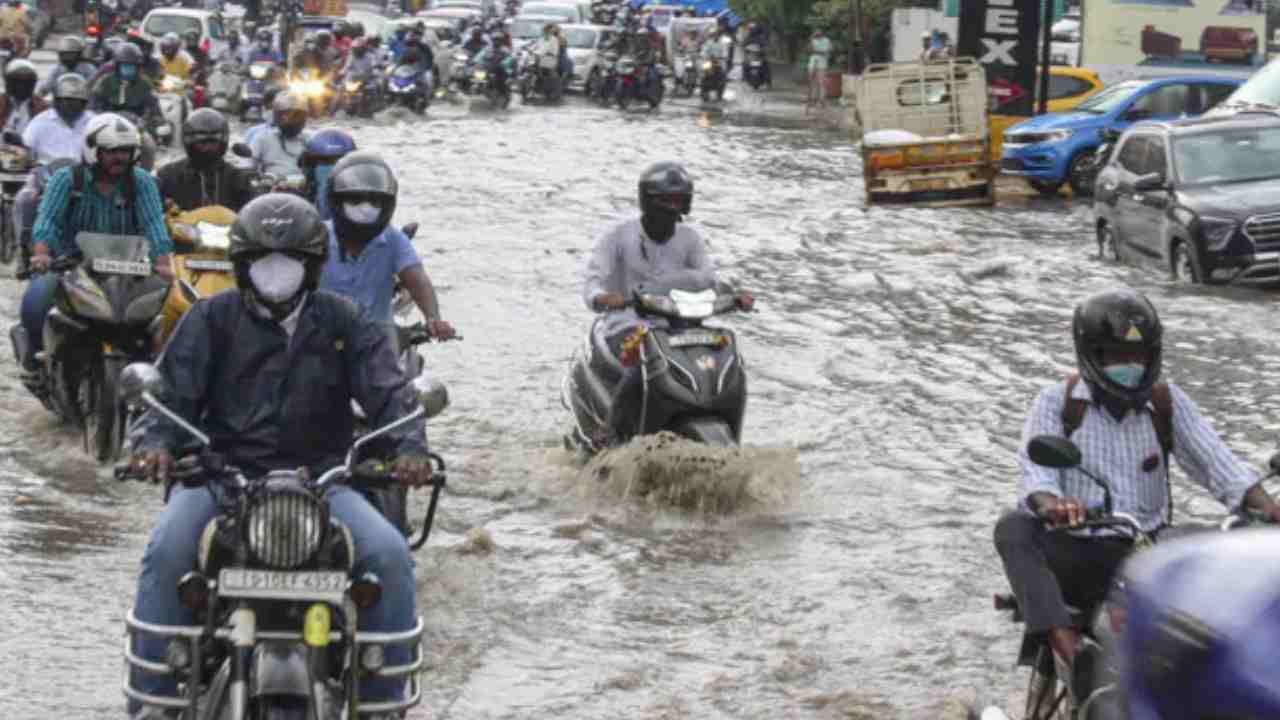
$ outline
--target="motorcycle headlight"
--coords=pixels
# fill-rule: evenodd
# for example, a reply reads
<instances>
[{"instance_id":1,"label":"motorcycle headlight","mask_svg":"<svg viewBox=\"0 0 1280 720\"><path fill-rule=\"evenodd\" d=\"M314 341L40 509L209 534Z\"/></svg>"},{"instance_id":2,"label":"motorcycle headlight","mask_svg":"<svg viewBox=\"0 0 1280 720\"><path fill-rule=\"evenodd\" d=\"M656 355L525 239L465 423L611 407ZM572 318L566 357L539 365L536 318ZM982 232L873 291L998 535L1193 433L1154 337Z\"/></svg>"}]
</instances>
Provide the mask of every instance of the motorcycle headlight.
<instances>
[{"instance_id":1,"label":"motorcycle headlight","mask_svg":"<svg viewBox=\"0 0 1280 720\"><path fill-rule=\"evenodd\" d=\"M292 481L270 482L249 503L244 530L246 542L250 552L257 561L272 569L295 569L310 561L322 545L328 525L328 509L324 502Z\"/></svg>"},{"instance_id":2,"label":"motorcycle headlight","mask_svg":"<svg viewBox=\"0 0 1280 720\"><path fill-rule=\"evenodd\" d=\"M270 72L270 66L256 64L250 67L250 77L256 80L266 80Z\"/></svg>"},{"instance_id":3,"label":"motorcycle headlight","mask_svg":"<svg viewBox=\"0 0 1280 720\"><path fill-rule=\"evenodd\" d=\"M1208 249L1212 251L1224 249L1236 231L1238 224L1235 219L1210 216L1200 216L1199 221L1200 232Z\"/></svg>"},{"instance_id":4,"label":"motorcycle headlight","mask_svg":"<svg viewBox=\"0 0 1280 720\"><path fill-rule=\"evenodd\" d=\"M705 61L702 66L704 70L708 71L712 69L713 65L711 61Z\"/></svg>"},{"instance_id":5,"label":"motorcycle headlight","mask_svg":"<svg viewBox=\"0 0 1280 720\"><path fill-rule=\"evenodd\" d=\"M346 84L346 90L349 92L355 92L359 90L361 85L359 81L351 81Z\"/></svg>"},{"instance_id":6,"label":"motorcycle headlight","mask_svg":"<svg viewBox=\"0 0 1280 720\"><path fill-rule=\"evenodd\" d=\"M475 74L475 79L479 81L483 81L487 79L487 72L483 71L477 71Z\"/></svg>"}]
</instances>

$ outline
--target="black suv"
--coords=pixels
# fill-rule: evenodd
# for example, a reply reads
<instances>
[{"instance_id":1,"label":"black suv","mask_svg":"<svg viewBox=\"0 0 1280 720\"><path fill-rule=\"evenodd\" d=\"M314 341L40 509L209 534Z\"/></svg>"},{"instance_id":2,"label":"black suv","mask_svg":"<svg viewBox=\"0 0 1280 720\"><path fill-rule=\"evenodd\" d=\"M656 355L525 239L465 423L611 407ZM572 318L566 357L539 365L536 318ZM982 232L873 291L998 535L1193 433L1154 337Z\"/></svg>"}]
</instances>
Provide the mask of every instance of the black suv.
<instances>
[{"instance_id":1,"label":"black suv","mask_svg":"<svg viewBox=\"0 0 1280 720\"><path fill-rule=\"evenodd\" d=\"M1280 114L1269 112L1246 112L1229 116L1209 117L1163 123L1147 122L1135 124L1124 134L1097 178L1094 198L1095 224L1100 254L1111 259L1151 261L1180 281L1200 283L1280 284Z\"/></svg>"}]
</instances>

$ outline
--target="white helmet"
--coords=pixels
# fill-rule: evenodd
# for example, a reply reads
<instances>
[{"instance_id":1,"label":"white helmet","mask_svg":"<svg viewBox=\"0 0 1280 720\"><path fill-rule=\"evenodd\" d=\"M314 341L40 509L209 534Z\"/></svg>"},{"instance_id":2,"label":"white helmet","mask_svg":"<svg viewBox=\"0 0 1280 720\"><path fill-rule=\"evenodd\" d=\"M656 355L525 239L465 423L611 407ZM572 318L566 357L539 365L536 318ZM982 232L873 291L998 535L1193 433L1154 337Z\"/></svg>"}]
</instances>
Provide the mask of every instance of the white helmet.
<instances>
[{"instance_id":1,"label":"white helmet","mask_svg":"<svg viewBox=\"0 0 1280 720\"><path fill-rule=\"evenodd\" d=\"M133 151L129 162L138 160L138 148L141 143L141 138L138 128L122 116L110 113L93 116L85 128L82 145L82 161L88 165L98 164L97 150L130 147Z\"/></svg>"}]
</instances>

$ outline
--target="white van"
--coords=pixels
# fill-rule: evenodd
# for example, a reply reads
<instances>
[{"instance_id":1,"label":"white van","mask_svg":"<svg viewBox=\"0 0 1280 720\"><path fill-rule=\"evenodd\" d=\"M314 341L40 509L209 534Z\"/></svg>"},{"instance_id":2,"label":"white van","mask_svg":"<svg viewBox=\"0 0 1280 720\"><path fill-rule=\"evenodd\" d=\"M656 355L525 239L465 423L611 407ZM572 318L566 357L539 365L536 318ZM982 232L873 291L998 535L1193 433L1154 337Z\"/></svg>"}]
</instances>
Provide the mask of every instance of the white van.
<instances>
[{"instance_id":1,"label":"white van","mask_svg":"<svg viewBox=\"0 0 1280 720\"><path fill-rule=\"evenodd\" d=\"M151 10L144 19L141 28L142 33L149 39L156 43L166 34L172 32L182 37L185 32L194 29L201 33L201 45L211 58L226 47L226 35L221 17L216 13L206 10L165 7Z\"/></svg>"}]
</instances>

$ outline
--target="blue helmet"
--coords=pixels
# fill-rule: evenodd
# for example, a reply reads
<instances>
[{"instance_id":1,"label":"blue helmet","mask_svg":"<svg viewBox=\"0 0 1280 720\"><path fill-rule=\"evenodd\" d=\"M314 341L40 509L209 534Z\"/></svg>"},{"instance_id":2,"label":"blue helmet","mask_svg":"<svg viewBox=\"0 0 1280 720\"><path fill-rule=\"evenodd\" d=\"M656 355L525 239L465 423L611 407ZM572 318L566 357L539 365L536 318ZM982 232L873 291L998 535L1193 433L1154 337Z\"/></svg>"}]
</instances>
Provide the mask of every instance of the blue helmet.
<instances>
[{"instance_id":1,"label":"blue helmet","mask_svg":"<svg viewBox=\"0 0 1280 720\"><path fill-rule=\"evenodd\" d=\"M1280 529L1260 529L1218 534L1200 534L1137 554L1125 571L1127 618L1121 640L1121 666L1129 704L1128 717L1138 720L1197 720L1203 718L1280 718L1280 663L1275 662L1275 649L1280 646L1280 562Z\"/></svg>"},{"instance_id":2,"label":"blue helmet","mask_svg":"<svg viewBox=\"0 0 1280 720\"><path fill-rule=\"evenodd\" d=\"M304 165L325 164L334 164L343 157L357 149L354 139L347 131L335 128L326 128L315 133L306 141L302 160Z\"/></svg>"}]
</instances>

